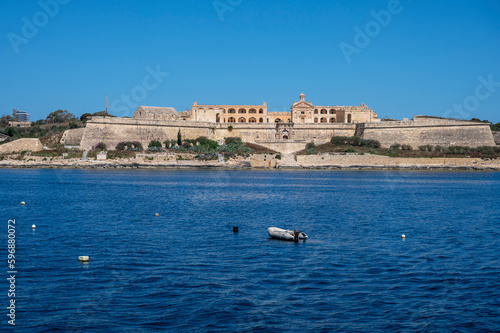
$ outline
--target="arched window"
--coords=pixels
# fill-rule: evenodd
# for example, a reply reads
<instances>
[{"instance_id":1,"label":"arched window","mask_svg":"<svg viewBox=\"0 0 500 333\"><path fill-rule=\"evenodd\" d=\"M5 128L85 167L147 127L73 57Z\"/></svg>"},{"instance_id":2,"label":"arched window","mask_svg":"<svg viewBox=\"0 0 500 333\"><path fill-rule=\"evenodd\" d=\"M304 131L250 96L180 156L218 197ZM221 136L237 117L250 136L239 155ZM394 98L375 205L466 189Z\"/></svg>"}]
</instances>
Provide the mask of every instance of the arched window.
<instances>
[{"instance_id":1,"label":"arched window","mask_svg":"<svg viewBox=\"0 0 500 333\"><path fill-rule=\"evenodd\" d=\"M335 114L335 110L333 108L331 111L330 109L330 114Z\"/></svg>"},{"instance_id":2,"label":"arched window","mask_svg":"<svg viewBox=\"0 0 500 333\"><path fill-rule=\"evenodd\" d=\"M240 109L238 113L241 114L246 114L247 113L246 109Z\"/></svg>"},{"instance_id":3,"label":"arched window","mask_svg":"<svg viewBox=\"0 0 500 333\"><path fill-rule=\"evenodd\" d=\"M256 118L252 117L249 119L249 123L256 123L257 122Z\"/></svg>"},{"instance_id":4,"label":"arched window","mask_svg":"<svg viewBox=\"0 0 500 333\"><path fill-rule=\"evenodd\" d=\"M314 123L318 123L318 118L314 118Z\"/></svg>"},{"instance_id":5,"label":"arched window","mask_svg":"<svg viewBox=\"0 0 500 333\"><path fill-rule=\"evenodd\" d=\"M314 114L318 114L318 110L316 108L314 111Z\"/></svg>"},{"instance_id":6,"label":"arched window","mask_svg":"<svg viewBox=\"0 0 500 333\"><path fill-rule=\"evenodd\" d=\"M216 123L220 123L221 118L220 120L220 114L216 114Z\"/></svg>"},{"instance_id":7,"label":"arched window","mask_svg":"<svg viewBox=\"0 0 500 333\"><path fill-rule=\"evenodd\" d=\"M263 108L262 110L261 108L259 111L259 114L263 114L264 112Z\"/></svg>"},{"instance_id":8,"label":"arched window","mask_svg":"<svg viewBox=\"0 0 500 333\"><path fill-rule=\"evenodd\" d=\"M335 118L331 118L330 121L330 123L335 123L336 121L336 119Z\"/></svg>"},{"instance_id":9,"label":"arched window","mask_svg":"<svg viewBox=\"0 0 500 333\"><path fill-rule=\"evenodd\" d=\"M348 123L351 123L352 121L352 115L350 114L348 114Z\"/></svg>"},{"instance_id":10,"label":"arched window","mask_svg":"<svg viewBox=\"0 0 500 333\"><path fill-rule=\"evenodd\" d=\"M236 110L235 109L231 109L227 112L230 114L235 114L236 112Z\"/></svg>"},{"instance_id":11,"label":"arched window","mask_svg":"<svg viewBox=\"0 0 500 333\"><path fill-rule=\"evenodd\" d=\"M279 118L278 118L274 121L277 123L281 122L283 121Z\"/></svg>"},{"instance_id":12,"label":"arched window","mask_svg":"<svg viewBox=\"0 0 500 333\"><path fill-rule=\"evenodd\" d=\"M250 109L249 112L251 114L255 114L258 112L254 109Z\"/></svg>"},{"instance_id":13,"label":"arched window","mask_svg":"<svg viewBox=\"0 0 500 333\"><path fill-rule=\"evenodd\" d=\"M246 123L246 119L243 117L242 116L239 120L239 123Z\"/></svg>"},{"instance_id":14,"label":"arched window","mask_svg":"<svg viewBox=\"0 0 500 333\"><path fill-rule=\"evenodd\" d=\"M321 114L327 114L328 113L327 110L323 109L321 110Z\"/></svg>"},{"instance_id":15,"label":"arched window","mask_svg":"<svg viewBox=\"0 0 500 333\"><path fill-rule=\"evenodd\" d=\"M228 123L235 123L236 121L237 120L233 117L231 117L228 119Z\"/></svg>"},{"instance_id":16,"label":"arched window","mask_svg":"<svg viewBox=\"0 0 500 333\"><path fill-rule=\"evenodd\" d=\"M259 123L263 123L264 122L263 118L260 118L259 121Z\"/></svg>"},{"instance_id":17,"label":"arched window","mask_svg":"<svg viewBox=\"0 0 500 333\"><path fill-rule=\"evenodd\" d=\"M325 118L321 118L321 123L326 123L327 121L327 119Z\"/></svg>"}]
</instances>

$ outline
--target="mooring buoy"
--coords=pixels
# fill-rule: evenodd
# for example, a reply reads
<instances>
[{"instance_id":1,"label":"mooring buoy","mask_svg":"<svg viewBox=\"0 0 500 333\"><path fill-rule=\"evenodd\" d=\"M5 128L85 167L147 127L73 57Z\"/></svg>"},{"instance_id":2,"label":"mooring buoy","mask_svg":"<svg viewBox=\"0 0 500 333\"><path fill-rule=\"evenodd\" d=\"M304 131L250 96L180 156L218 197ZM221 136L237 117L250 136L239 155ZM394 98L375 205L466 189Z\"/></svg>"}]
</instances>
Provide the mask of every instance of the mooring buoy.
<instances>
[{"instance_id":1,"label":"mooring buoy","mask_svg":"<svg viewBox=\"0 0 500 333\"><path fill-rule=\"evenodd\" d=\"M78 260L81 262L89 262L89 256L79 256Z\"/></svg>"},{"instance_id":2,"label":"mooring buoy","mask_svg":"<svg viewBox=\"0 0 500 333\"><path fill-rule=\"evenodd\" d=\"M234 228L233 226L233 233L238 233L239 231L239 227L235 226Z\"/></svg>"},{"instance_id":3,"label":"mooring buoy","mask_svg":"<svg viewBox=\"0 0 500 333\"><path fill-rule=\"evenodd\" d=\"M36 229L36 225L34 223L32 226L32 229Z\"/></svg>"},{"instance_id":4,"label":"mooring buoy","mask_svg":"<svg viewBox=\"0 0 500 333\"><path fill-rule=\"evenodd\" d=\"M406 235L404 234L400 237L403 239L407 238L406 237Z\"/></svg>"},{"instance_id":5,"label":"mooring buoy","mask_svg":"<svg viewBox=\"0 0 500 333\"><path fill-rule=\"evenodd\" d=\"M158 217L160 216L159 213L156 213L155 216Z\"/></svg>"},{"instance_id":6,"label":"mooring buoy","mask_svg":"<svg viewBox=\"0 0 500 333\"><path fill-rule=\"evenodd\" d=\"M26 204L23 200L20 204L22 206L24 206Z\"/></svg>"}]
</instances>

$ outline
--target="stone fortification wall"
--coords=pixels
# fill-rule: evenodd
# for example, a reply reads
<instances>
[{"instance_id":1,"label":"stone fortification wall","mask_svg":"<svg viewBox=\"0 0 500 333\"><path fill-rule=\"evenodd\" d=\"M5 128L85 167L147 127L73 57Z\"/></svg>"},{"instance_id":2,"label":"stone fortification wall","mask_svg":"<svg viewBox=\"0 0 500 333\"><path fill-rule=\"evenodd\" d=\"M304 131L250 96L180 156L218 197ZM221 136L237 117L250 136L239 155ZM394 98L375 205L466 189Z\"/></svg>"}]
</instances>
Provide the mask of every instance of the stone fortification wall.
<instances>
[{"instance_id":1,"label":"stone fortification wall","mask_svg":"<svg viewBox=\"0 0 500 333\"><path fill-rule=\"evenodd\" d=\"M500 132L493 132L494 139L496 144L499 145L500 145Z\"/></svg>"},{"instance_id":2,"label":"stone fortification wall","mask_svg":"<svg viewBox=\"0 0 500 333\"><path fill-rule=\"evenodd\" d=\"M82 150L89 150L99 142L105 143L109 149L113 149L120 141L139 141L146 148L151 140L163 141L177 139L177 132L181 131L183 139L195 139L202 136L221 142L228 137L241 137L244 142L258 143L264 141L276 141L277 135L276 124L258 124L246 123L224 124L197 122L177 121L173 122L123 118L109 118L93 117L87 124L80 146ZM354 124L295 124L289 136L291 140L298 141L324 143L329 141L333 135L354 135L356 127Z\"/></svg>"},{"instance_id":3,"label":"stone fortification wall","mask_svg":"<svg viewBox=\"0 0 500 333\"><path fill-rule=\"evenodd\" d=\"M0 154L7 154L16 152L29 151L34 152L43 150L43 146L39 139L24 138L20 139L0 145Z\"/></svg>"},{"instance_id":4,"label":"stone fortification wall","mask_svg":"<svg viewBox=\"0 0 500 333\"><path fill-rule=\"evenodd\" d=\"M367 139L379 140L384 148L396 143L410 145L416 149L421 145L462 146L495 146L492 133L488 124L471 122L439 119L417 119L413 121L397 121L356 124L333 123L329 124L305 124L241 123L228 124L204 122L174 121L166 121L120 118L109 118L93 117L87 124L81 143L81 149L86 150L90 149L99 142L103 142L112 150L120 141L139 141L146 148L151 140L161 141L177 139L177 134L180 129L183 139L195 139L201 136L221 142L228 137L240 137L243 141L266 145L274 150L286 153L295 152L295 148L313 140L316 144L328 143L332 136L352 136L356 134Z\"/></svg>"},{"instance_id":5,"label":"stone fortification wall","mask_svg":"<svg viewBox=\"0 0 500 333\"><path fill-rule=\"evenodd\" d=\"M83 137L85 129L86 128L79 128L75 129L67 130L63 133L60 143L63 144L70 146L79 146Z\"/></svg>"},{"instance_id":6,"label":"stone fortification wall","mask_svg":"<svg viewBox=\"0 0 500 333\"><path fill-rule=\"evenodd\" d=\"M491 146L495 145L492 133L488 124L463 121L440 119L417 119L414 121L390 121L375 123L358 124L358 135L366 139L371 139L380 141L383 147L389 147L395 143L410 145L415 149L422 145L461 146L477 147L480 146Z\"/></svg>"}]
</instances>

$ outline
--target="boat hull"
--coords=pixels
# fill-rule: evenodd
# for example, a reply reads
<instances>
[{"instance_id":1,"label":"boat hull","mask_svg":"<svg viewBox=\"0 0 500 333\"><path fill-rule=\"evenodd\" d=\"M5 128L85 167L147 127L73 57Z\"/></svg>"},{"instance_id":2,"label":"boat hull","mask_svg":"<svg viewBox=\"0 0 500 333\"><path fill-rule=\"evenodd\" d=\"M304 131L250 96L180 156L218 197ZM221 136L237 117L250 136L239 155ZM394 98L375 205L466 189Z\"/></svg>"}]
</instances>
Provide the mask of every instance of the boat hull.
<instances>
[{"instance_id":1,"label":"boat hull","mask_svg":"<svg viewBox=\"0 0 500 333\"><path fill-rule=\"evenodd\" d=\"M294 230L286 230L278 228L272 227L267 229L267 231L269 235L272 239L276 239L290 241L294 241L295 239L294 234ZM301 232L300 232L298 236L298 240L306 240L308 237L305 233Z\"/></svg>"}]
</instances>

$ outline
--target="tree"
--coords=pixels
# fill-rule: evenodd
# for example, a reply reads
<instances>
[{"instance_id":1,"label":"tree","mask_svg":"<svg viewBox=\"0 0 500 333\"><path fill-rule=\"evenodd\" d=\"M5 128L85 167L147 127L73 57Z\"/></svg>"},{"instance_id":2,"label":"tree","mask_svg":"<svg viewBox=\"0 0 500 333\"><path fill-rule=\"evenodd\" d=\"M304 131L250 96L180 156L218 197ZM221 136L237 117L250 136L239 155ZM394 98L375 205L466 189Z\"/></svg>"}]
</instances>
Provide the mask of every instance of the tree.
<instances>
[{"instance_id":1,"label":"tree","mask_svg":"<svg viewBox=\"0 0 500 333\"><path fill-rule=\"evenodd\" d=\"M179 129L177 137L177 145L180 146L182 145L182 137L180 129Z\"/></svg>"},{"instance_id":2,"label":"tree","mask_svg":"<svg viewBox=\"0 0 500 333\"><path fill-rule=\"evenodd\" d=\"M92 116L92 114L88 113L84 113L80 118L80 120L84 123L86 123L88 119L88 118Z\"/></svg>"},{"instance_id":3,"label":"tree","mask_svg":"<svg viewBox=\"0 0 500 333\"><path fill-rule=\"evenodd\" d=\"M16 119L12 116L8 115L2 115L0 118L0 127L8 127L10 121L14 121Z\"/></svg>"},{"instance_id":4,"label":"tree","mask_svg":"<svg viewBox=\"0 0 500 333\"><path fill-rule=\"evenodd\" d=\"M46 121L48 123L61 123L68 122L75 119L75 116L71 113L70 113L66 110L58 110L51 113L47 116Z\"/></svg>"}]
</instances>

